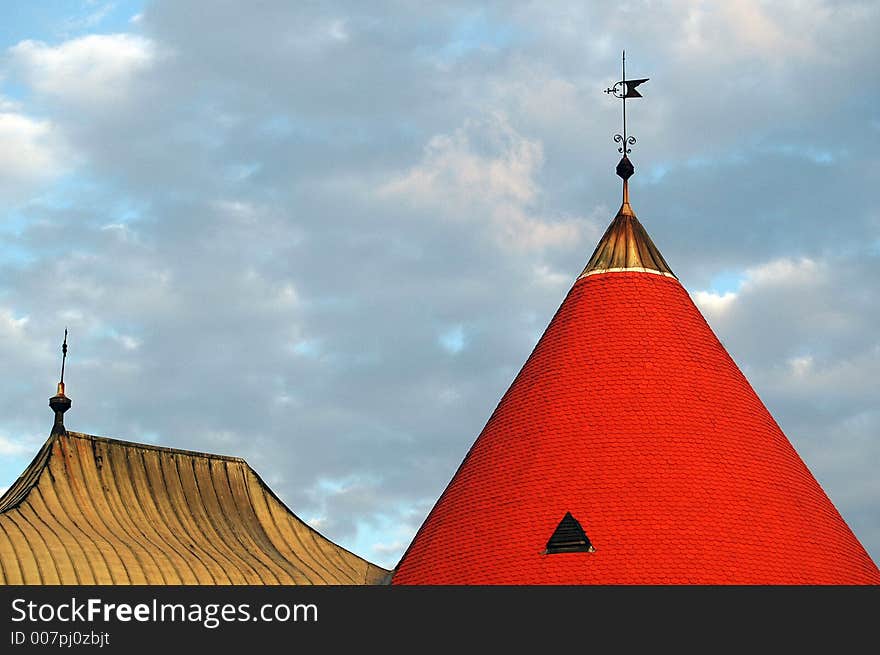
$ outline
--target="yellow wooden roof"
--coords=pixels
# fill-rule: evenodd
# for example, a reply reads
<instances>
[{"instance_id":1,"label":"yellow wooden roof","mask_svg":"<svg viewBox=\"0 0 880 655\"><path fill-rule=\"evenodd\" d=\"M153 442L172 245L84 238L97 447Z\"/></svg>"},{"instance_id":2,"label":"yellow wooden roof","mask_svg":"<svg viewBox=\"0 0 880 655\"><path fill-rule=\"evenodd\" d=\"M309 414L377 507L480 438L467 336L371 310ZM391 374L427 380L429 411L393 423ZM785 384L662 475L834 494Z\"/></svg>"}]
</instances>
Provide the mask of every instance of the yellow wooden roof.
<instances>
[{"instance_id":1,"label":"yellow wooden roof","mask_svg":"<svg viewBox=\"0 0 880 655\"><path fill-rule=\"evenodd\" d=\"M52 434L28 468L0 499L0 584L382 584L389 573L328 540L291 513L243 459L138 444L72 432Z\"/></svg>"}]
</instances>

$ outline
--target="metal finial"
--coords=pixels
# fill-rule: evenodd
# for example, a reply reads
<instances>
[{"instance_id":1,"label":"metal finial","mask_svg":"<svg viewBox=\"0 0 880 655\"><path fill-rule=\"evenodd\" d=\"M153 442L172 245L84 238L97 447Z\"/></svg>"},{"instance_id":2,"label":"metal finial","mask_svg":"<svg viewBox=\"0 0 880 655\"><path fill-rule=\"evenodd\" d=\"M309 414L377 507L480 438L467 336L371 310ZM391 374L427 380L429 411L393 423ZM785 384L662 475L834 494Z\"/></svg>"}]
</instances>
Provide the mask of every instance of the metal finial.
<instances>
[{"instance_id":1,"label":"metal finial","mask_svg":"<svg viewBox=\"0 0 880 655\"><path fill-rule=\"evenodd\" d=\"M64 375L67 352L68 351L67 340L68 331L66 327L62 348L62 357L61 378L57 388L57 392L55 396L49 399L49 406L55 412L55 417L52 434L66 434L66 430L63 421L63 414L71 407L72 401L65 396Z\"/></svg>"},{"instance_id":2,"label":"metal finial","mask_svg":"<svg viewBox=\"0 0 880 655\"><path fill-rule=\"evenodd\" d=\"M607 88L604 92L622 100L623 132L614 135L613 139L615 143L619 143L618 152L625 156L631 152L631 146L636 143L635 137L627 135L626 112L626 99L642 97L641 93L635 88L646 81L650 78L627 80L625 70L625 49L622 54L622 80L617 82L611 87Z\"/></svg>"},{"instance_id":3,"label":"metal finial","mask_svg":"<svg viewBox=\"0 0 880 655\"><path fill-rule=\"evenodd\" d=\"M62 346L62 365L61 372L60 383L63 389L66 358L68 350L67 339L68 334L68 330L65 326L64 338Z\"/></svg>"}]
</instances>

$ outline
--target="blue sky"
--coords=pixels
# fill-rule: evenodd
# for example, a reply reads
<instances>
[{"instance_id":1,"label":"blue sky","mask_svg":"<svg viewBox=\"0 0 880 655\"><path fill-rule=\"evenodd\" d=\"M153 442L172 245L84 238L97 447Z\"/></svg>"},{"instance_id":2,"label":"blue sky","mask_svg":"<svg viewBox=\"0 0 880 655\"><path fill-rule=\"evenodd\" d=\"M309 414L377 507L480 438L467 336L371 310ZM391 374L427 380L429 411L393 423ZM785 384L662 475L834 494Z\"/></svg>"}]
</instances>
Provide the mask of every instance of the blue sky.
<instances>
[{"instance_id":1,"label":"blue sky","mask_svg":"<svg viewBox=\"0 0 880 655\"><path fill-rule=\"evenodd\" d=\"M122 32L130 30L146 3L139 1L127 1L105 2L98 0L91 2L72 2L68 0L41 0L37 2L11 2L4 5L3 21L0 25L0 47L6 49L26 39L55 43L93 33Z\"/></svg>"},{"instance_id":2,"label":"blue sky","mask_svg":"<svg viewBox=\"0 0 880 655\"><path fill-rule=\"evenodd\" d=\"M880 222L877 200L879 6L869 2L601 3L564 2L324 3L261 2L244 11L240 2L11 2L4 5L0 36L0 390L0 489L12 483L46 437L51 421L46 403L58 375L58 347L65 325L71 329L68 426L88 433L244 456L293 510L331 538L378 564L394 565L585 264L620 200L613 135L619 128L619 105L601 91L618 79L620 49L626 47L630 75L651 78L628 110L635 147L632 204L661 251L809 467L876 561L880 555L878 410Z\"/></svg>"}]
</instances>

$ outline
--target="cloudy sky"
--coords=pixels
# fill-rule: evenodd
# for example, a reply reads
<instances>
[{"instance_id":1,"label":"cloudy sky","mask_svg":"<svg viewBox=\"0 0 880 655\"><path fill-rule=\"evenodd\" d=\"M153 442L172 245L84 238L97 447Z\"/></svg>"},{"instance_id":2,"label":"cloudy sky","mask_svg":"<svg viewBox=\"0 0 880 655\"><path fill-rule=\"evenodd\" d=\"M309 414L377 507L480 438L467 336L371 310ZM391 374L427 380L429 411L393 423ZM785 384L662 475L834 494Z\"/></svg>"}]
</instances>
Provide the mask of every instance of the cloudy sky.
<instances>
[{"instance_id":1,"label":"cloudy sky","mask_svg":"<svg viewBox=\"0 0 880 655\"><path fill-rule=\"evenodd\" d=\"M657 245L796 448L874 559L880 561L880 285L880 163L876 154L880 138L880 3L870 2L419 2L20 1L3 3L0 43L0 490L13 482L48 435L63 329L70 328L67 427L88 433L245 457L292 509L326 535L377 564L393 566L526 358L589 256L620 201L613 133L619 130L619 104L601 92L619 77L620 50L626 46L630 76L651 78L629 110L636 175L631 182L633 205Z\"/></svg>"}]
</instances>

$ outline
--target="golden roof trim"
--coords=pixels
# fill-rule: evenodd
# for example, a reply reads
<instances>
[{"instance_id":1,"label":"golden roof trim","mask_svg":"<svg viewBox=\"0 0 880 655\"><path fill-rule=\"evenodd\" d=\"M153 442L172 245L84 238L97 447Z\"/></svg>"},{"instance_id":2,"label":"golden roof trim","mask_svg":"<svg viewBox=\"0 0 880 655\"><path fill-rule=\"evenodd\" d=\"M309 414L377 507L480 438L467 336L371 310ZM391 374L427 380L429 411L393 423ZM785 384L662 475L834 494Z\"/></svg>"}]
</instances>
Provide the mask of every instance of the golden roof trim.
<instances>
[{"instance_id":1,"label":"golden roof trim","mask_svg":"<svg viewBox=\"0 0 880 655\"><path fill-rule=\"evenodd\" d=\"M653 272L677 278L648 234L633 212L629 204L626 184L624 190L624 201L619 211L604 233L586 266L578 279L595 273L625 271L634 271Z\"/></svg>"},{"instance_id":2,"label":"golden roof trim","mask_svg":"<svg viewBox=\"0 0 880 655\"><path fill-rule=\"evenodd\" d=\"M593 275L608 273L629 272L640 272L669 277L673 279L677 279L677 277L671 273L647 268L641 267L622 267L617 268L597 269L581 273L577 279L579 279Z\"/></svg>"}]
</instances>

